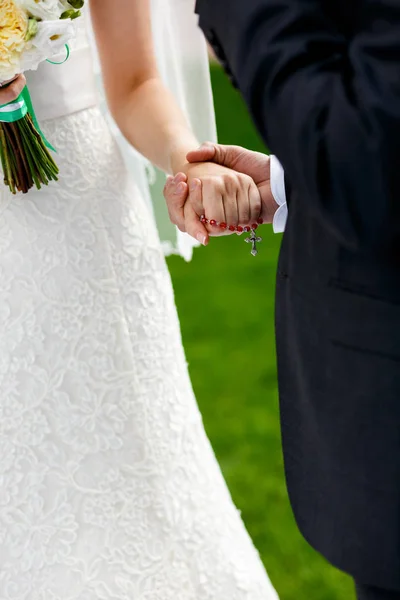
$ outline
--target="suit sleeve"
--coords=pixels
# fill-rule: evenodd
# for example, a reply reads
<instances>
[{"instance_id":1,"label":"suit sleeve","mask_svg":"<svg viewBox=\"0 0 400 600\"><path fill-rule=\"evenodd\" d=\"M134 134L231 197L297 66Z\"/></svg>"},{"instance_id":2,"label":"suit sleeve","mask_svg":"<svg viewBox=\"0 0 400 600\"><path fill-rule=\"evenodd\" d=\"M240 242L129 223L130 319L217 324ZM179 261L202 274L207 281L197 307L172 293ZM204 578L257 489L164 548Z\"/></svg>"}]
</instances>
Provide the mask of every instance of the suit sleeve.
<instances>
[{"instance_id":1,"label":"suit sleeve","mask_svg":"<svg viewBox=\"0 0 400 600\"><path fill-rule=\"evenodd\" d=\"M358 10L354 35L345 37L325 11L323 0L255 0L251 2L233 1L227 16L223 0L199 0L200 21L206 33L218 41L224 50L233 75L247 102L257 126L271 150L283 164L292 190L291 201L308 203L310 211L345 245L355 248L381 247L393 243L400 233L400 4L391 0L372 0L357 4ZM206 8L202 24L202 4Z\"/></svg>"}]
</instances>

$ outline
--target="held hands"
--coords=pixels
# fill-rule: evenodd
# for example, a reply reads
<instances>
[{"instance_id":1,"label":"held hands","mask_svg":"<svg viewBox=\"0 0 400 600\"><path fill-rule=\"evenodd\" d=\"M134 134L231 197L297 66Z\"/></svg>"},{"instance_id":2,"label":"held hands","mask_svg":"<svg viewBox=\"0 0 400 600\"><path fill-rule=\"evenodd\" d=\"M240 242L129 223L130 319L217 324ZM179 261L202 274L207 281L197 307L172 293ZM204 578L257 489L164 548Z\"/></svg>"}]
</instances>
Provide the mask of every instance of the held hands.
<instances>
[{"instance_id":1,"label":"held hands","mask_svg":"<svg viewBox=\"0 0 400 600\"><path fill-rule=\"evenodd\" d=\"M168 178L164 192L168 207L171 221L177 225L181 231L185 231L194 237L204 245L207 245L210 236L225 235L234 232L200 223L200 216L205 215L207 219L234 226L251 226L261 220L266 223L271 223L278 206L271 193L270 180L270 165L268 156L235 146L225 146L208 143L187 155L188 164L182 173L178 173L174 178Z\"/></svg>"},{"instance_id":2,"label":"held hands","mask_svg":"<svg viewBox=\"0 0 400 600\"><path fill-rule=\"evenodd\" d=\"M251 177L212 162L195 162L189 163L183 167L184 172L180 173L174 178L169 178L165 187L165 194L171 220L182 231L188 233L206 246L210 235L225 235L230 232L228 228L218 228L200 222L200 216L205 215L211 220L233 226L246 225L250 223L257 223L261 213L261 201L258 189Z\"/></svg>"}]
</instances>

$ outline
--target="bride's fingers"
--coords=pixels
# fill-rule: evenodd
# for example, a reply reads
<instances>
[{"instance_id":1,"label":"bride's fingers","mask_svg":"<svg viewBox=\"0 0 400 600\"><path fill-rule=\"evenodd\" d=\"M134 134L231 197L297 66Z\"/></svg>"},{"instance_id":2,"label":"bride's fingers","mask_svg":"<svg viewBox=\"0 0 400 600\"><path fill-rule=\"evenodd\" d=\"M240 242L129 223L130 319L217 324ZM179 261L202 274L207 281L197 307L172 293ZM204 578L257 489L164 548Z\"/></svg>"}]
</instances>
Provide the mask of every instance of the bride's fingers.
<instances>
[{"instance_id":1,"label":"bride's fingers","mask_svg":"<svg viewBox=\"0 0 400 600\"><path fill-rule=\"evenodd\" d=\"M190 181L189 190L189 202L191 206L194 211L199 217L204 214L204 205L203 201L204 197L204 189L203 182L199 179L196 178Z\"/></svg>"},{"instance_id":2,"label":"bride's fingers","mask_svg":"<svg viewBox=\"0 0 400 600\"><path fill-rule=\"evenodd\" d=\"M238 221L240 225L244 226L249 224L250 220L251 211L250 204L250 195L249 193L250 189L246 182L241 182L237 192L237 201Z\"/></svg>"},{"instance_id":3,"label":"bride's fingers","mask_svg":"<svg viewBox=\"0 0 400 600\"><path fill-rule=\"evenodd\" d=\"M178 172L174 177L170 176L169 175L168 180L169 178L177 185L182 182L187 182L187 177L185 173L181 172Z\"/></svg>"},{"instance_id":4,"label":"bride's fingers","mask_svg":"<svg viewBox=\"0 0 400 600\"><path fill-rule=\"evenodd\" d=\"M164 189L164 196L167 202L168 211L171 222L177 226L182 232L185 232L185 225L184 206L189 194L188 186L186 182L186 177L184 174L180 174L176 178L168 177Z\"/></svg>"},{"instance_id":5,"label":"bride's fingers","mask_svg":"<svg viewBox=\"0 0 400 600\"><path fill-rule=\"evenodd\" d=\"M262 202L260 192L253 180L251 182L248 194L249 198L250 213L249 220L249 225L257 224L260 218L262 210Z\"/></svg>"},{"instance_id":6,"label":"bride's fingers","mask_svg":"<svg viewBox=\"0 0 400 600\"><path fill-rule=\"evenodd\" d=\"M238 217L236 197L237 186L235 184L232 177L232 181L230 181L231 177L217 177L207 178L202 182L203 190L202 200L204 208L202 214L204 214L214 229L211 229L213 235L223 235L225 230L214 227L216 223L236 226Z\"/></svg>"},{"instance_id":7,"label":"bride's fingers","mask_svg":"<svg viewBox=\"0 0 400 600\"><path fill-rule=\"evenodd\" d=\"M202 195L202 181L195 179L190 183L189 198L184 207L185 228L186 232L206 247L209 241L209 234L206 228L200 220L200 216L204 214Z\"/></svg>"},{"instance_id":8,"label":"bride's fingers","mask_svg":"<svg viewBox=\"0 0 400 600\"><path fill-rule=\"evenodd\" d=\"M204 215L207 219L207 223L203 223L203 228L207 231L207 238L227 235L233 233L226 228L219 226L226 221L224 210L223 198L214 182L202 181L198 179L194 179L191 183L189 200L187 204L191 206L192 212L186 212L185 206L186 226L188 232L188 227L194 230L194 220L200 221L201 216ZM200 238L192 234L195 237L201 241ZM193 226L189 223L193 221Z\"/></svg>"},{"instance_id":9,"label":"bride's fingers","mask_svg":"<svg viewBox=\"0 0 400 600\"><path fill-rule=\"evenodd\" d=\"M202 204L203 208L201 214L205 215L209 222L208 229L211 235L215 236L218 235L222 235L223 231L216 224L226 223L226 216L224 208L223 197L224 188L221 180L216 179L206 180L202 182L203 191L202 198Z\"/></svg>"},{"instance_id":10,"label":"bride's fingers","mask_svg":"<svg viewBox=\"0 0 400 600\"><path fill-rule=\"evenodd\" d=\"M238 182L236 175L232 175L232 177L225 178L225 190L223 196L223 202L226 221L227 224L235 227L240 224L239 217L238 202L241 191Z\"/></svg>"}]
</instances>

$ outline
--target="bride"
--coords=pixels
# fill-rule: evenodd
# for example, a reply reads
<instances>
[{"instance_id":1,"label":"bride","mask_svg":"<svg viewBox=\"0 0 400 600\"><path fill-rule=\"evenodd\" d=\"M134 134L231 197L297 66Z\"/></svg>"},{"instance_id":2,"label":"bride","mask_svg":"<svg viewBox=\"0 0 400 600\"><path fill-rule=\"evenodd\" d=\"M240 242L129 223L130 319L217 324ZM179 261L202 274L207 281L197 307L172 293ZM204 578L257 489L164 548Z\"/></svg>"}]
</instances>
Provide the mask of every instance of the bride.
<instances>
[{"instance_id":1,"label":"bride","mask_svg":"<svg viewBox=\"0 0 400 600\"><path fill-rule=\"evenodd\" d=\"M277 598L229 494L205 434L188 375L170 281L154 219L137 184L126 167L112 132L96 103L88 37L81 26L69 61L61 66L45 64L27 78L46 136L56 146L61 181L39 192L15 198L2 189L0 223L0 595L3 600L269 600ZM233 213L241 202L257 212L257 198L249 181L238 176L233 190L229 170L210 164L187 166L185 156L199 142L158 74L151 33L151 0L91 0L91 11L109 103L114 119L131 145L167 173L185 172L190 180L202 180L205 200L221 203ZM15 97L24 81L22 75L10 87L0 90L0 105ZM152 6L159 25L166 17L167 0ZM197 218L192 220L203 242L206 234ZM185 3L178 0L174 9L177 18ZM193 20L190 36L199 36ZM212 190L222 190L218 202Z\"/></svg>"}]
</instances>

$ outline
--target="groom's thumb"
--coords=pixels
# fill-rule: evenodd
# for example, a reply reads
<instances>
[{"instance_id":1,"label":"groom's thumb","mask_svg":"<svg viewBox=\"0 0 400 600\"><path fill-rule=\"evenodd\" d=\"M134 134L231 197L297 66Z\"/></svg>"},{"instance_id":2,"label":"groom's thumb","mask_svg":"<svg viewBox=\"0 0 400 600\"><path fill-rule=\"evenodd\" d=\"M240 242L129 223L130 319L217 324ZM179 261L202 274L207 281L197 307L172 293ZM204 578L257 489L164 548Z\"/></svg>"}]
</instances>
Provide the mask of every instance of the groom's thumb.
<instances>
[{"instance_id":1,"label":"groom's thumb","mask_svg":"<svg viewBox=\"0 0 400 600\"><path fill-rule=\"evenodd\" d=\"M206 142L196 150L188 153L187 158L188 162L192 163L199 162L205 162L209 161L232 169L236 169L239 157L243 154L243 149L237 146L233 146L218 144L214 144L210 142Z\"/></svg>"},{"instance_id":2,"label":"groom's thumb","mask_svg":"<svg viewBox=\"0 0 400 600\"><path fill-rule=\"evenodd\" d=\"M216 145L210 142L206 142L197 149L188 153L186 157L189 163L205 162L214 160L216 155L217 151Z\"/></svg>"}]
</instances>

